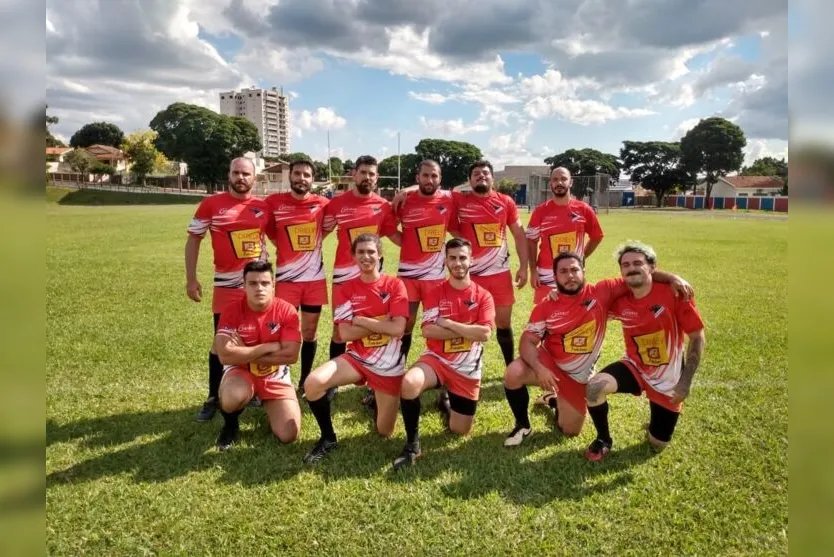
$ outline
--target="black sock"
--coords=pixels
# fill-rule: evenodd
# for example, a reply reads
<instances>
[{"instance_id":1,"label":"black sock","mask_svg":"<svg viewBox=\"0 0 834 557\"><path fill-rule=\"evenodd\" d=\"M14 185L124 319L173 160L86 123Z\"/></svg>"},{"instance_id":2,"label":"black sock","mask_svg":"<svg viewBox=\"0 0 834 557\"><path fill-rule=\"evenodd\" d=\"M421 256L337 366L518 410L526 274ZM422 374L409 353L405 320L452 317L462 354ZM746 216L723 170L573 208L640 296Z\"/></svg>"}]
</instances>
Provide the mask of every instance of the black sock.
<instances>
[{"instance_id":1,"label":"black sock","mask_svg":"<svg viewBox=\"0 0 834 557\"><path fill-rule=\"evenodd\" d=\"M516 427L530 428L529 416L528 414L529 394L526 386L516 389L510 389L505 386L504 389L506 397L515 418L515 423Z\"/></svg>"},{"instance_id":2,"label":"black sock","mask_svg":"<svg viewBox=\"0 0 834 557\"><path fill-rule=\"evenodd\" d=\"M326 395L314 401L308 401L309 406L320 428L322 438L335 441L336 437L333 427L331 415L331 408L330 399Z\"/></svg>"},{"instance_id":3,"label":"black sock","mask_svg":"<svg viewBox=\"0 0 834 557\"><path fill-rule=\"evenodd\" d=\"M421 408L420 397L410 400L400 398L400 403L402 416L408 443L413 443L419 440L419 420Z\"/></svg>"},{"instance_id":4,"label":"black sock","mask_svg":"<svg viewBox=\"0 0 834 557\"><path fill-rule=\"evenodd\" d=\"M331 339L329 350L329 359L334 359L339 356L346 352L346 345L344 342L338 343L340 342L335 342Z\"/></svg>"},{"instance_id":5,"label":"black sock","mask_svg":"<svg viewBox=\"0 0 834 557\"><path fill-rule=\"evenodd\" d=\"M411 346L412 340L412 333L407 333L402 336L401 343L402 341L401 349L401 353L404 361L407 361L409 351Z\"/></svg>"},{"instance_id":6,"label":"black sock","mask_svg":"<svg viewBox=\"0 0 834 557\"><path fill-rule=\"evenodd\" d=\"M589 406L588 410L597 431L597 438L601 439L610 443L611 439L609 429L608 416L609 406L607 401L597 406Z\"/></svg>"},{"instance_id":7,"label":"black sock","mask_svg":"<svg viewBox=\"0 0 834 557\"><path fill-rule=\"evenodd\" d=\"M501 349L505 361L505 365L509 365L514 359L514 343L513 332L511 328L505 329L498 328L496 334L498 343Z\"/></svg>"},{"instance_id":8,"label":"black sock","mask_svg":"<svg viewBox=\"0 0 834 557\"><path fill-rule=\"evenodd\" d=\"M223 366L220 361L218 355L210 352L209 355L209 397L218 398L219 387L223 376Z\"/></svg>"},{"instance_id":9,"label":"black sock","mask_svg":"<svg viewBox=\"0 0 834 557\"><path fill-rule=\"evenodd\" d=\"M224 421L224 427L231 427L235 429L239 429L239 417L243 410L239 410L234 412L228 413L222 410L219 411L223 417Z\"/></svg>"},{"instance_id":10,"label":"black sock","mask_svg":"<svg viewBox=\"0 0 834 557\"><path fill-rule=\"evenodd\" d=\"M303 387L304 382L312 369L313 361L314 361L317 349L317 343L316 339L311 341L303 341L301 346L300 357L301 360L300 369L299 387Z\"/></svg>"}]
</instances>

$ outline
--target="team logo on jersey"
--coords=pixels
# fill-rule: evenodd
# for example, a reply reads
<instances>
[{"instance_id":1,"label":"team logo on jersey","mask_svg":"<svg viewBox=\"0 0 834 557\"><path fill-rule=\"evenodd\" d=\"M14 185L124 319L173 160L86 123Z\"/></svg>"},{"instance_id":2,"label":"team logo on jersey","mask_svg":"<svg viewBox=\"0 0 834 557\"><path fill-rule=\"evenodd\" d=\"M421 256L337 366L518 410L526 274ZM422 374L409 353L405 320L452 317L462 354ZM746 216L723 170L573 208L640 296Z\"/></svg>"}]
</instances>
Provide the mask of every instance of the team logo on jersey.
<instances>
[{"instance_id":1,"label":"team logo on jersey","mask_svg":"<svg viewBox=\"0 0 834 557\"><path fill-rule=\"evenodd\" d=\"M441 214L445 214L445 213L447 210L448 209L444 206L438 206L437 208L439 213Z\"/></svg>"},{"instance_id":2,"label":"team logo on jersey","mask_svg":"<svg viewBox=\"0 0 834 557\"><path fill-rule=\"evenodd\" d=\"M379 294L380 298L383 303L388 303L386 302L390 299L390 295L388 292L381 291Z\"/></svg>"},{"instance_id":3,"label":"team logo on jersey","mask_svg":"<svg viewBox=\"0 0 834 557\"><path fill-rule=\"evenodd\" d=\"M475 300L469 299L470 300L465 300L464 302L470 310L477 306L477 302Z\"/></svg>"},{"instance_id":4,"label":"team logo on jersey","mask_svg":"<svg viewBox=\"0 0 834 557\"><path fill-rule=\"evenodd\" d=\"M270 331L270 334L275 334L279 331L280 327L280 325L271 321L266 323L266 324Z\"/></svg>"},{"instance_id":5,"label":"team logo on jersey","mask_svg":"<svg viewBox=\"0 0 834 557\"><path fill-rule=\"evenodd\" d=\"M573 222L577 222L582 220L582 216L574 212L570 212L569 214L570 216L570 220Z\"/></svg>"},{"instance_id":6,"label":"team logo on jersey","mask_svg":"<svg viewBox=\"0 0 834 557\"><path fill-rule=\"evenodd\" d=\"M492 206L496 214L502 211L503 209L503 207L499 205L494 205Z\"/></svg>"},{"instance_id":7,"label":"team logo on jersey","mask_svg":"<svg viewBox=\"0 0 834 557\"><path fill-rule=\"evenodd\" d=\"M654 305L649 308L650 310L653 314L655 318L659 318L659 317L665 310L666 309L662 306L658 305Z\"/></svg>"},{"instance_id":8,"label":"team logo on jersey","mask_svg":"<svg viewBox=\"0 0 834 557\"><path fill-rule=\"evenodd\" d=\"M373 207L372 210L373 214L376 214L380 213L381 209L380 207Z\"/></svg>"},{"instance_id":9,"label":"team logo on jersey","mask_svg":"<svg viewBox=\"0 0 834 557\"><path fill-rule=\"evenodd\" d=\"M580 304L587 310L589 310L592 308L596 305L596 300L594 299L589 299L584 301Z\"/></svg>"},{"instance_id":10,"label":"team logo on jersey","mask_svg":"<svg viewBox=\"0 0 834 557\"><path fill-rule=\"evenodd\" d=\"M256 218L261 218L259 217L263 216L263 211L260 210L260 209L253 207L249 210L253 213Z\"/></svg>"}]
</instances>

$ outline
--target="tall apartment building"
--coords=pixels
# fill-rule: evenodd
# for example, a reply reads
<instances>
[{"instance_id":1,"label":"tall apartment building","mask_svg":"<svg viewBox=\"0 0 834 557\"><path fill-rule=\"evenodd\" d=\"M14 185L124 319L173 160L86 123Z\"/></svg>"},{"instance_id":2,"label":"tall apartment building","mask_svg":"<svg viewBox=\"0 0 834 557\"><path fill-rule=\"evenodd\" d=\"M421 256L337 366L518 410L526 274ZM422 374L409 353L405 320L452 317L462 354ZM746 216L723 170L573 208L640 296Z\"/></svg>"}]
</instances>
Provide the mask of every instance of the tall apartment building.
<instances>
[{"instance_id":1,"label":"tall apartment building","mask_svg":"<svg viewBox=\"0 0 834 557\"><path fill-rule=\"evenodd\" d=\"M220 92L220 113L225 115L245 117L257 127L261 137L262 145L261 156L278 157L289 153L289 109L288 96L284 95L282 88L263 89L251 87L236 91Z\"/></svg>"}]
</instances>

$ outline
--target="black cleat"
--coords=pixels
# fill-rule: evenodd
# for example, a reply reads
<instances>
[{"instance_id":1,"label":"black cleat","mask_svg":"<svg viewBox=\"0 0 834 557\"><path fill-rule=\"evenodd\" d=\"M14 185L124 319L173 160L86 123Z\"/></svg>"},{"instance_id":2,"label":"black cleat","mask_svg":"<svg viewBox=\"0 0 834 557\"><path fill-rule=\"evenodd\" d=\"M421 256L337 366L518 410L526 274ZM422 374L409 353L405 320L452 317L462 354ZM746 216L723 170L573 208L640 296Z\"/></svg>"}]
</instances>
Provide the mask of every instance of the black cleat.
<instances>
[{"instance_id":1,"label":"black cleat","mask_svg":"<svg viewBox=\"0 0 834 557\"><path fill-rule=\"evenodd\" d=\"M373 390L369 389L366 393L361 400L361 404L367 407L372 410L376 410L376 401L375 394Z\"/></svg>"},{"instance_id":2,"label":"black cleat","mask_svg":"<svg viewBox=\"0 0 834 557\"><path fill-rule=\"evenodd\" d=\"M204 403L201 409L195 417L196 421L201 422L206 422L211 421L218 409L218 401L216 397L209 397Z\"/></svg>"},{"instance_id":3,"label":"black cleat","mask_svg":"<svg viewBox=\"0 0 834 557\"><path fill-rule=\"evenodd\" d=\"M449 414L451 410L448 391L444 389L439 392L437 403L437 407L440 412L447 415Z\"/></svg>"},{"instance_id":4,"label":"black cleat","mask_svg":"<svg viewBox=\"0 0 834 557\"><path fill-rule=\"evenodd\" d=\"M252 408L257 408L262 407L262 402L258 396L253 396L247 405L247 407Z\"/></svg>"},{"instance_id":5,"label":"black cleat","mask_svg":"<svg viewBox=\"0 0 834 557\"><path fill-rule=\"evenodd\" d=\"M328 389L327 388L326 395L327 397L330 402L332 402L338 393L338 388L336 387L332 387Z\"/></svg>"},{"instance_id":6,"label":"black cleat","mask_svg":"<svg viewBox=\"0 0 834 557\"><path fill-rule=\"evenodd\" d=\"M412 443L407 443L400 454L393 461L393 468L395 471L404 468L412 466L422 454L419 441Z\"/></svg>"},{"instance_id":7,"label":"black cleat","mask_svg":"<svg viewBox=\"0 0 834 557\"><path fill-rule=\"evenodd\" d=\"M233 445L238 441L239 435L239 426L230 426L225 423L219 434L216 441L216 448L220 451L226 451L232 448Z\"/></svg>"},{"instance_id":8,"label":"black cleat","mask_svg":"<svg viewBox=\"0 0 834 557\"><path fill-rule=\"evenodd\" d=\"M611 450L613 444L613 440L605 440L597 438L589 445L585 452L585 458L590 461L595 462L601 461Z\"/></svg>"},{"instance_id":9,"label":"black cleat","mask_svg":"<svg viewBox=\"0 0 834 557\"><path fill-rule=\"evenodd\" d=\"M330 452L338 447L338 443L335 439L331 440L321 438L303 458L303 464L314 464L320 461Z\"/></svg>"}]
</instances>

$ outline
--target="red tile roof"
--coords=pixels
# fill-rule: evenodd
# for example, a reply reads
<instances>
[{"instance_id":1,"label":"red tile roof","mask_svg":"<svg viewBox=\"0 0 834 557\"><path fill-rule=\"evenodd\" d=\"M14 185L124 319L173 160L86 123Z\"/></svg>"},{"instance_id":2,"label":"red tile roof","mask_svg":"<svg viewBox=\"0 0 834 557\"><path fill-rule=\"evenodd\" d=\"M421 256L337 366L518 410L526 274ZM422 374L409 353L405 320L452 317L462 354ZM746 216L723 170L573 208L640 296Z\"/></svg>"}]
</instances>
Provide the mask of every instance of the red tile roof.
<instances>
[{"instance_id":1,"label":"red tile roof","mask_svg":"<svg viewBox=\"0 0 834 557\"><path fill-rule=\"evenodd\" d=\"M784 184L780 178L773 176L726 176L723 179L737 189L745 189L749 188L756 189L761 189L774 188L781 189Z\"/></svg>"},{"instance_id":2,"label":"red tile roof","mask_svg":"<svg viewBox=\"0 0 834 557\"><path fill-rule=\"evenodd\" d=\"M46 155L60 155L72 150L72 148L68 147L46 147Z\"/></svg>"}]
</instances>

